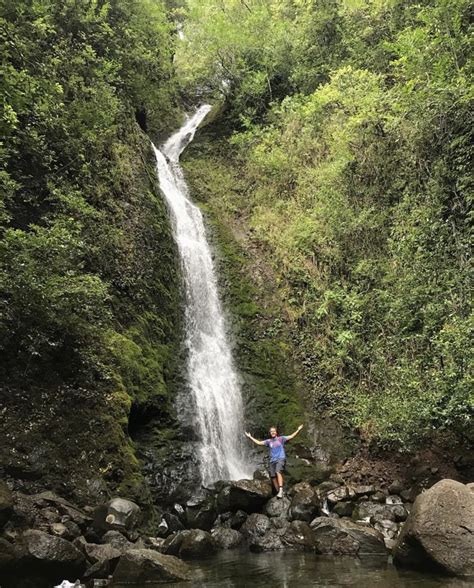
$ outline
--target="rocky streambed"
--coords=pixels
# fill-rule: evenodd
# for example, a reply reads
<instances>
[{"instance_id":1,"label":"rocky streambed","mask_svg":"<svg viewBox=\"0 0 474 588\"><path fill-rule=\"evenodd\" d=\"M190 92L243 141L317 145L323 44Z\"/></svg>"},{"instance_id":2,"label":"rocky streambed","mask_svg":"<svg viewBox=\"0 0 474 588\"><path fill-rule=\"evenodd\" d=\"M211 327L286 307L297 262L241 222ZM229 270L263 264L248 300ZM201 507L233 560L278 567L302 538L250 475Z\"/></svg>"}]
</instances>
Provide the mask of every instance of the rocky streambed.
<instances>
[{"instance_id":1,"label":"rocky streambed","mask_svg":"<svg viewBox=\"0 0 474 588\"><path fill-rule=\"evenodd\" d=\"M305 553L306 566L314 556L375 557L384 563L390 555L397 566L465 577L474 576L474 491L472 487L452 480L442 480L415 498L397 482L385 488L368 485L352 485L345 483L337 476L315 485L302 481L290 487L282 500L273 496L270 482L261 471L254 480L222 481L207 489L202 489L185 503L172 505L155 525L152 535L143 533L142 513L136 504L123 498L116 498L101 506L80 508L50 492L30 495L10 491L6 484L0 483L0 575L2 588L49 588L66 579L72 582L78 579L85 586L123 586L196 581L195 562L221 557L235 549L247 558L253 553Z\"/></svg>"}]
</instances>

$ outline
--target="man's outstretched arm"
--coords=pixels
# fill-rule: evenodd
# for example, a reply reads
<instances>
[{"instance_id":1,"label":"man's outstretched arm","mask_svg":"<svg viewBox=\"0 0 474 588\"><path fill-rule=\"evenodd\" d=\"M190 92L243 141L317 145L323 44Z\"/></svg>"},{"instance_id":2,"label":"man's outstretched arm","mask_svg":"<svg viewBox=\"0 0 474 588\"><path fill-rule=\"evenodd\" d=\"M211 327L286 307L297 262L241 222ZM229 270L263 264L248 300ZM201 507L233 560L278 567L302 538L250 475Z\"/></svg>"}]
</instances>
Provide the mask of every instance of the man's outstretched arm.
<instances>
[{"instance_id":1,"label":"man's outstretched arm","mask_svg":"<svg viewBox=\"0 0 474 588\"><path fill-rule=\"evenodd\" d=\"M299 432L303 429L303 425L301 424L293 434L286 436L286 439L287 441L292 439L299 434Z\"/></svg>"},{"instance_id":2,"label":"man's outstretched arm","mask_svg":"<svg viewBox=\"0 0 474 588\"><path fill-rule=\"evenodd\" d=\"M245 435L252 441L256 444L262 446L266 445L265 444L264 441L261 441L254 438L249 432L245 432Z\"/></svg>"}]
</instances>

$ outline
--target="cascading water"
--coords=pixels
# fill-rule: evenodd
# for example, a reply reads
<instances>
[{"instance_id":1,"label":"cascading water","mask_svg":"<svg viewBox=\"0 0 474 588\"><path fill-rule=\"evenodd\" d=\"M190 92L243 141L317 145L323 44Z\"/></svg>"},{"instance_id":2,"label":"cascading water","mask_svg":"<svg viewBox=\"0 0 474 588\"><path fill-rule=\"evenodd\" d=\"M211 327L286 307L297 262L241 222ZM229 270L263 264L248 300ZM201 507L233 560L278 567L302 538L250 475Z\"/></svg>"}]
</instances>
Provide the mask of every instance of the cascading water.
<instances>
[{"instance_id":1,"label":"cascading water","mask_svg":"<svg viewBox=\"0 0 474 588\"><path fill-rule=\"evenodd\" d=\"M188 190L179 161L179 156L192 139L198 126L210 110L211 106L203 105L159 150L154 147L160 186L172 215L174 233L182 263L186 294L186 334L188 382L195 408L195 424L199 437L199 457L202 480L205 486L220 479L237 479L250 477L249 464L244 454L242 442L243 426L243 406L241 392L227 337L223 313L218 294L217 282L210 249L207 240L201 211L188 199Z\"/></svg>"}]
</instances>

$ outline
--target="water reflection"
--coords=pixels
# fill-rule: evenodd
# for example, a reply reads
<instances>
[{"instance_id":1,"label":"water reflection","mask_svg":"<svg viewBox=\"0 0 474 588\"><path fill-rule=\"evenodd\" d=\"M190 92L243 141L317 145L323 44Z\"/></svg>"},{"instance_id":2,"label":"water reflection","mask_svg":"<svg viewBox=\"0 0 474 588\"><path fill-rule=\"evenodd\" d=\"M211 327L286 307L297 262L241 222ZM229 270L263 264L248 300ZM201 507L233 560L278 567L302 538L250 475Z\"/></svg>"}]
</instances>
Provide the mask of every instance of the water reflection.
<instances>
[{"instance_id":1,"label":"water reflection","mask_svg":"<svg viewBox=\"0 0 474 588\"><path fill-rule=\"evenodd\" d=\"M473 583L469 581L397 569L386 558L374 557L366 557L362 559L346 557L333 558L304 553L283 553L275 552L256 554L234 551L223 552L208 561L190 562L193 569L193 579L192 583L168 584L164 586L179 588L201 587L206 588L270 588L344 587L391 588L415 587L420 588L472 588Z\"/></svg>"}]
</instances>

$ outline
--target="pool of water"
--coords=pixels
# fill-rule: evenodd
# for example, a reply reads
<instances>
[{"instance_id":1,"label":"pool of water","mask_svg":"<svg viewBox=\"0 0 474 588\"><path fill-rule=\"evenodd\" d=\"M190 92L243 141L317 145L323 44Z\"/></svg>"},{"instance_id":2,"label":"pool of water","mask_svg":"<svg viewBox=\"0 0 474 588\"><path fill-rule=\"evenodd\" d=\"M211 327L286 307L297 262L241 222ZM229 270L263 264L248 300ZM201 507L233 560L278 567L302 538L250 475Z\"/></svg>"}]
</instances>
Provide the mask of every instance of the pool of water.
<instances>
[{"instance_id":1,"label":"pool of water","mask_svg":"<svg viewBox=\"0 0 474 588\"><path fill-rule=\"evenodd\" d=\"M216 557L198 562L190 562L193 572L193 579L192 583L166 584L175 588L195 587L212 588L293 588L320 587L344 587L351 586L365 588L396 588L407 587L428 588L447 587L466 588L474 586L474 582L395 568L386 558L374 557L357 558L316 556L310 553L288 552L284 553L272 552L257 554L236 551L220 552Z\"/></svg>"}]
</instances>

